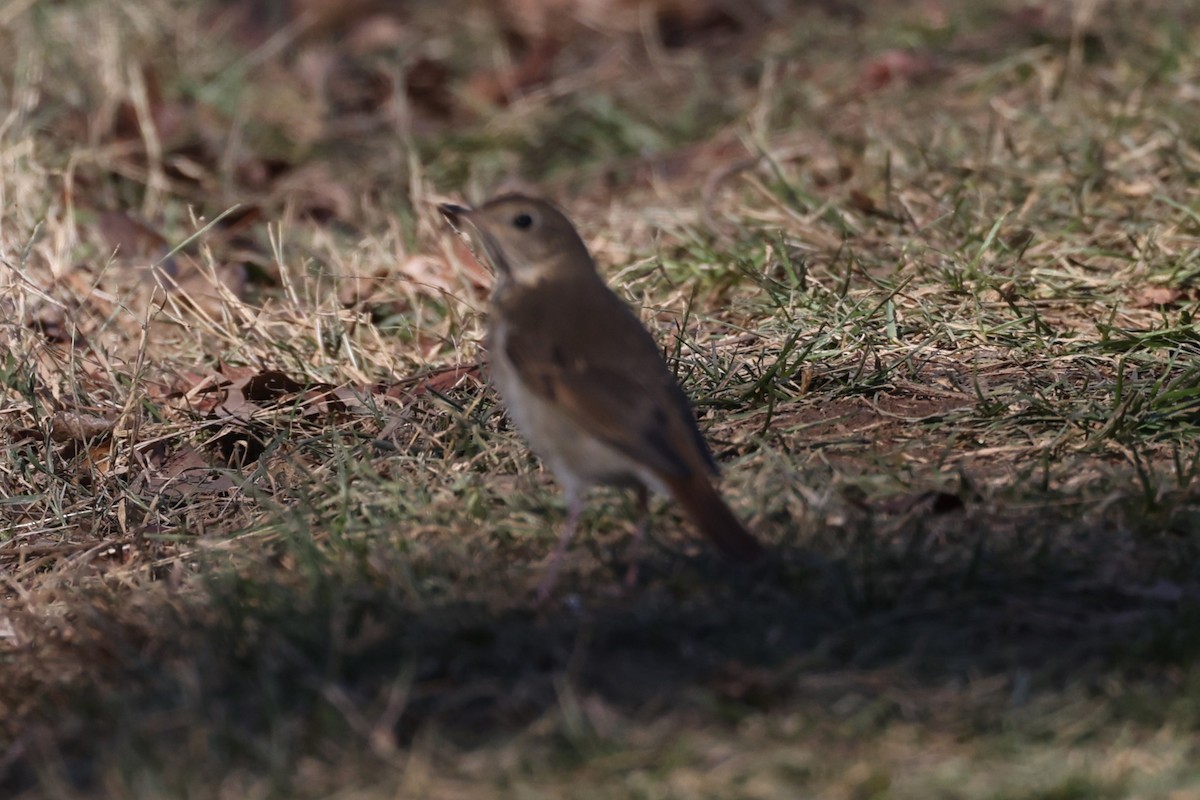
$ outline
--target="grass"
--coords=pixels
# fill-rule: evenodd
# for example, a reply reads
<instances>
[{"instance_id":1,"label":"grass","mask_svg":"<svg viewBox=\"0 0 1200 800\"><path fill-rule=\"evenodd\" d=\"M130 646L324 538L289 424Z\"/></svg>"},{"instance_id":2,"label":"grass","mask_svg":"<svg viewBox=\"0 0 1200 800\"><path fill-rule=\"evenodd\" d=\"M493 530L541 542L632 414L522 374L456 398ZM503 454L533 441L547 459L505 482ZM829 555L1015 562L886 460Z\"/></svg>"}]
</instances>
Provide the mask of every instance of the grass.
<instances>
[{"instance_id":1,"label":"grass","mask_svg":"<svg viewBox=\"0 0 1200 800\"><path fill-rule=\"evenodd\" d=\"M557 57L539 71L521 60L540 45L528 24L465 0L381 16L314 5L302 20L268 4L148 3L135 9L83 1L2 9L0 151L0 422L6 434L0 468L0 785L9 797L954 798L1188 797L1200 787L1200 607L1195 567L1200 543L1200 376L1196 325L1198 122L1197 15L1181 3L1077 5L1070 12L1000 1L963 10L931 3L782 8L769 22L670 22L669 47L616 13L599 31L560 25ZM485 379L486 275L433 212L439 197L478 199L515 178L559 200L577 221L611 281L656 333L724 467L723 491L774 552L768 565L742 570L725 564L660 500L647 546L632 549L633 498L597 491L553 604L539 609L531 595L564 513L558 490L510 427ZM514 64L528 79L499 105L479 94ZM617 592L630 560L641 560L639 586Z\"/></svg>"}]
</instances>

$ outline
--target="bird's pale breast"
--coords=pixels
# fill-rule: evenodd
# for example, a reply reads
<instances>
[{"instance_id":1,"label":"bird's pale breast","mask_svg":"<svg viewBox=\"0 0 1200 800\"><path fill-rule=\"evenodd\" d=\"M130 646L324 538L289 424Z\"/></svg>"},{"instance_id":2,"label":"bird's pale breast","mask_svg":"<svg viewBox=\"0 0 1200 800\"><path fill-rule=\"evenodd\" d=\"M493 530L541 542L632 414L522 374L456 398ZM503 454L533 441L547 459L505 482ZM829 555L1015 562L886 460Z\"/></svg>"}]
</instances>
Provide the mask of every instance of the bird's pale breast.
<instances>
[{"instance_id":1,"label":"bird's pale breast","mask_svg":"<svg viewBox=\"0 0 1200 800\"><path fill-rule=\"evenodd\" d=\"M666 494L667 490L651 471L604 442L591 435L581 426L549 401L542 398L525 385L514 366L505 354L506 331L503 322L495 322L490 329L490 365L491 377L504 402L509 415L532 449L547 465L568 491L579 491L593 484L635 485L640 483L657 492Z\"/></svg>"}]
</instances>

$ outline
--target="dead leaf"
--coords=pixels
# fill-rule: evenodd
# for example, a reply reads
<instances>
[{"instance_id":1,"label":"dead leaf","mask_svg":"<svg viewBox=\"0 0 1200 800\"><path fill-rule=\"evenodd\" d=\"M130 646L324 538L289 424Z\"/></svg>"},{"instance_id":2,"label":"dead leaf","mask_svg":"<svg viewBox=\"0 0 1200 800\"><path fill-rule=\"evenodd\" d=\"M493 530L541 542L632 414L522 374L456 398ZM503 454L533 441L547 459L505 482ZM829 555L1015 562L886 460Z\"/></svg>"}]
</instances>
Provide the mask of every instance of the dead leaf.
<instances>
[{"instance_id":1,"label":"dead leaf","mask_svg":"<svg viewBox=\"0 0 1200 800\"><path fill-rule=\"evenodd\" d=\"M1049 44L1056 47L1071 47L1082 44L1085 53L1103 52L1104 44L1096 29L1095 9L1104 7L1099 4L1076 6L1070 3L1019 3L1009 12L996 17L993 25L980 31L956 37L953 43L954 52L970 53L974 58L986 53L1010 52L1032 46Z\"/></svg>"},{"instance_id":2,"label":"dead leaf","mask_svg":"<svg viewBox=\"0 0 1200 800\"><path fill-rule=\"evenodd\" d=\"M42 333L49 342L57 344L70 344L77 347L86 345L86 341L79 331L73 319L68 316L67 309L60 306L47 303L32 313L28 323L30 327Z\"/></svg>"},{"instance_id":3,"label":"dead leaf","mask_svg":"<svg viewBox=\"0 0 1200 800\"><path fill-rule=\"evenodd\" d=\"M186 300L193 308L210 317L219 317L222 309L230 299L246 300L248 287L248 270L243 263L226 263L203 265L188 257L172 260L173 270L167 269L164 265L153 268L152 273L161 287L169 294L174 294Z\"/></svg>"},{"instance_id":4,"label":"dead leaf","mask_svg":"<svg viewBox=\"0 0 1200 800\"><path fill-rule=\"evenodd\" d=\"M51 418L50 437L55 442L79 441L83 442L95 440L102 436L106 436L112 431L115 424L115 419L94 414L77 411L61 411L54 414Z\"/></svg>"},{"instance_id":5,"label":"dead leaf","mask_svg":"<svg viewBox=\"0 0 1200 800\"><path fill-rule=\"evenodd\" d=\"M255 368L218 364L214 372L188 372L179 376L165 395L167 399L182 400L189 409L200 414L210 414L225 403L235 383L243 383L259 371ZM239 404L245 402L239 388L236 392Z\"/></svg>"},{"instance_id":6,"label":"dead leaf","mask_svg":"<svg viewBox=\"0 0 1200 800\"><path fill-rule=\"evenodd\" d=\"M185 107L176 102L169 101L164 94L157 72L144 63L137 66L145 92L145 101L155 136L164 150L170 150L188 136L189 114ZM144 141L142 128L145 123L140 117L137 108L131 100L125 100L117 107L113 118L111 134L117 141Z\"/></svg>"},{"instance_id":7,"label":"dead leaf","mask_svg":"<svg viewBox=\"0 0 1200 800\"><path fill-rule=\"evenodd\" d=\"M894 221L898 218L894 214L880 207L871 196L860 190L856 189L851 189L849 193L849 201L851 206L857 210L867 215L883 218Z\"/></svg>"},{"instance_id":8,"label":"dead leaf","mask_svg":"<svg viewBox=\"0 0 1200 800\"><path fill-rule=\"evenodd\" d=\"M358 191L350 188L344 181L349 177L338 178L332 172L328 162L312 161L296 168L275 181L271 193L271 202L290 204L302 216L318 222L324 222L333 219L346 222L354 220Z\"/></svg>"},{"instance_id":9,"label":"dead leaf","mask_svg":"<svg viewBox=\"0 0 1200 800\"><path fill-rule=\"evenodd\" d=\"M378 112L391 102L394 92L392 77L384 70L365 58L358 58L342 54L334 60L325 78L322 88L326 106L330 115L337 116L370 114Z\"/></svg>"},{"instance_id":10,"label":"dead leaf","mask_svg":"<svg viewBox=\"0 0 1200 800\"><path fill-rule=\"evenodd\" d=\"M406 94L411 104L417 109L431 116L444 119L451 116L453 109L453 97L449 88L450 71L443 62L427 57L416 60L406 71L404 77Z\"/></svg>"},{"instance_id":11,"label":"dead leaf","mask_svg":"<svg viewBox=\"0 0 1200 800\"><path fill-rule=\"evenodd\" d=\"M182 401L190 411L211 420L226 419L244 423L264 419L261 413L286 406L289 414L299 413L308 418L350 412L361 412L369 407L363 399L371 390L323 383L303 382L280 370L257 370L246 367L219 366L220 372L189 372L177 376L166 386L155 387L152 393L170 400Z\"/></svg>"},{"instance_id":12,"label":"dead leaf","mask_svg":"<svg viewBox=\"0 0 1200 800\"><path fill-rule=\"evenodd\" d=\"M811 174L814 185L823 189L836 185L844 183L854 176L855 172L854 164L839 162L832 169L825 171L814 168Z\"/></svg>"},{"instance_id":13,"label":"dead leaf","mask_svg":"<svg viewBox=\"0 0 1200 800\"><path fill-rule=\"evenodd\" d=\"M463 285L455 279L451 266L446 260L422 255L413 255L399 262L396 267L396 272L421 287L432 288L453 295L461 293ZM481 293L490 287L492 280L491 273L480 264L468 246L460 239L456 237L453 241L454 252L457 263L461 265L463 274L471 286Z\"/></svg>"},{"instance_id":14,"label":"dead leaf","mask_svg":"<svg viewBox=\"0 0 1200 800\"><path fill-rule=\"evenodd\" d=\"M490 105L504 105L520 94L528 91L550 80L554 63L562 47L561 41L552 36L546 36L537 40L512 69L498 72L491 70L478 72L469 79L467 91L481 102Z\"/></svg>"},{"instance_id":15,"label":"dead leaf","mask_svg":"<svg viewBox=\"0 0 1200 800\"><path fill-rule=\"evenodd\" d=\"M1185 297L1186 291L1178 287L1159 285L1143 286L1135 292L1131 305L1136 308L1149 308L1174 305Z\"/></svg>"},{"instance_id":16,"label":"dead leaf","mask_svg":"<svg viewBox=\"0 0 1200 800\"><path fill-rule=\"evenodd\" d=\"M89 447L86 451L86 457L89 468L96 474L102 476L109 476L112 472L116 454L113 441L109 440Z\"/></svg>"},{"instance_id":17,"label":"dead leaf","mask_svg":"<svg viewBox=\"0 0 1200 800\"><path fill-rule=\"evenodd\" d=\"M928 52L903 49L894 49L883 52L868 60L861 71L859 82L860 89L866 92L878 91L895 82L901 82L909 84L921 82L932 78L944 71L937 60Z\"/></svg>"},{"instance_id":18,"label":"dead leaf","mask_svg":"<svg viewBox=\"0 0 1200 800\"><path fill-rule=\"evenodd\" d=\"M574 33L569 29L572 24L580 30L597 30L609 34L641 33L647 20L654 22L664 46L682 46L701 34L740 28L745 22L764 16L753 4L740 4L719 0L504 0L501 9L505 22L511 30L530 40L552 35L567 38Z\"/></svg>"},{"instance_id":19,"label":"dead leaf","mask_svg":"<svg viewBox=\"0 0 1200 800\"><path fill-rule=\"evenodd\" d=\"M357 20L371 15L376 11L379 4L378 0L291 0L289 6L295 17L303 20L307 23L306 32L309 36L315 36L336 33L340 34Z\"/></svg>"},{"instance_id":20,"label":"dead leaf","mask_svg":"<svg viewBox=\"0 0 1200 800\"><path fill-rule=\"evenodd\" d=\"M532 40L548 36L552 31L561 35L565 26L577 18L580 0L503 0L499 5L504 24L509 30L527 40Z\"/></svg>"},{"instance_id":21,"label":"dead leaf","mask_svg":"<svg viewBox=\"0 0 1200 800\"><path fill-rule=\"evenodd\" d=\"M144 220L136 218L127 212L119 210L107 210L99 214L96 223L96 228L110 250L115 251L120 258L147 261L157 261L171 249L167 239Z\"/></svg>"},{"instance_id":22,"label":"dead leaf","mask_svg":"<svg viewBox=\"0 0 1200 800\"><path fill-rule=\"evenodd\" d=\"M468 281L477 292L484 293L489 291L494 282L494 276L491 270L482 263L463 239L457 237L454 241L455 253Z\"/></svg>"},{"instance_id":23,"label":"dead leaf","mask_svg":"<svg viewBox=\"0 0 1200 800\"><path fill-rule=\"evenodd\" d=\"M889 514L904 514L920 509L921 513L940 514L960 510L965 507L962 498L957 494L941 491L927 491L902 495L871 504L874 509Z\"/></svg>"},{"instance_id":24,"label":"dead leaf","mask_svg":"<svg viewBox=\"0 0 1200 800\"><path fill-rule=\"evenodd\" d=\"M175 503L196 498L199 494L214 496L232 492L240 488L226 470L211 464L192 445L184 444L161 461L157 459L147 459L147 468L140 477L136 491L150 497L159 495Z\"/></svg>"},{"instance_id":25,"label":"dead leaf","mask_svg":"<svg viewBox=\"0 0 1200 800\"><path fill-rule=\"evenodd\" d=\"M344 275L339 279L337 292L338 300L344 308L351 308L367 303L373 298L385 281L386 275L381 272L367 275Z\"/></svg>"},{"instance_id":26,"label":"dead leaf","mask_svg":"<svg viewBox=\"0 0 1200 800\"><path fill-rule=\"evenodd\" d=\"M412 38L403 22L392 13L378 13L364 17L356 22L344 38L344 43L350 52L359 55L384 51L398 51L410 42Z\"/></svg>"},{"instance_id":27,"label":"dead leaf","mask_svg":"<svg viewBox=\"0 0 1200 800\"><path fill-rule=\"evenodd\" d=\"M302 405L316 412L326 415L343 414L350 412L371 413L374 408L363 398L371 393L366 390L358 390L350 386L340 386L336 387L331 384L317 384L306 389L301 398Z\"/></svg>"},{"instance_id":28,"label":"dead leaf","mask_svg":"<svg viewBox=\"0 0 1200 800\"><path fill-rule=\"evenodd\" d=\"M386 388L383 392L385 396L407 402L429 393L444 393L465 385L482 386L481 365L477 362L472 364L461 364L448 366L402 380Z\"/></svg>"},{"instance_id":29,"label":"dead leaf","mask_svg":"<svg viewBox=\"0 0 1200 800\"><path fill-rule=\"evenodd\" d=\"M1006 231L1002 235L1002 239L1006 246L1012 250L1017 251L1021 251L1028 247L1035 237L1034 231L1026 227L1018 227L1018 228Z\"/></svg>"},{"instance_id":30,"label":"dead leaf","mask_svg":"<svg viewBox=\"0 0 1200 800\"><path fill-rule=\"evenodd\" d=\"M247 400L260 404L276 405L284 398L304 390L307 386L295 380L282 371L274 370L267 370L250 377L241 385L241 392Z\"/></svg>"},{"instance_id":31,"label":"dead leaf","mask_svg":"<svg viewBox=\"0 0 1200 800\"><path fill-rule=\"evenodd\" d=\"M1145 197L1153 194L1156 190L1156 186L1149 180L1142 179L1129 182L1117 180L1112 183L1117 192L1127 197Z\"/></svg>"},{"instance_id":32,"label":"dead leaf","mask_svg":"<svg viewBox=\"0 0 1200 800\"><path fill-rule=\"evenodd\" d=\"M735 15L731 9L718 4L694 2L660 9L656 17L659 38L665 48L679 48L690 46L722 36L726 37L743 31L745 19L743 15Z\"/></svg>"},{"instance_id":33,"label":"dead leaf","mask_svg":"<svg viewBox=\"0 0 1200 800\"><path fill-rule=\"evenodd\" d=\"M713 140L690 145L639 159L636 166L636 180L652 185L680 183L685 184L694 181L696 175L709 175L731 173L734 167L744 165L749 169L759 160L750 156L743 141L731 138L719 138Z\"/></svg>"},{"instance_id":34,"label":"dead leaf","mask_svg":"<svg viewBox=\"0 0 1200 800\"><path fill-rule=\"evenodd\" d=\"M259 67L261 72L254 82L247 84L248 96L244 102L250 117L245 129L250 152L260 160L275 161L292 164L301 162L324 132L324 111L322 98L311 90L290 67L275 61L268 61Z\"/></svg>"},{"instance_id":35,"label":"dead leaf","mask_svg":"<svg viewBox=\"0 0 1200 800\"><path fill-rule=\"evenodd\" d=\"M918 5L918 9L922 27L932 31L940 31L948 29L951 23L949 11L944 0L922 0Z\"/></svg>"},{"instance_id":36,"label":"dead leaf","mask_svg":"<svg viewBox=\"0 0 1200 800\"><path fill-rule=\"evenodd\" d=\"M156 284L169 294L180 295L193 307L210 316L217 315L230 296L243 301L247 296L248 272L245 262L255 257L251 247L236 235L239 228L258 218L256 210L252 209L222 224L209 229L204 240L208 253L217 256L229 254L231 259L210 265L199 260L193 247L169 255L171 246L167 238L146 221L124 210L107 210L99 213L94 230L107 248L115 253L117 264L123 268L135 270L136 281Z\"/></svg>"},{"instance_id":37,"label":"dead leaf","mask_svg":"<svg viewBox=\"0 0 1200 800\"><path fill-rule=\"evenodd\" d=\"M266 425L244 421L231 421L222 427L222 431L208 443L221 454L224 465L232 468L243 469L256 462L266 450L269 429Z\"/></svg>"}]
</instances>

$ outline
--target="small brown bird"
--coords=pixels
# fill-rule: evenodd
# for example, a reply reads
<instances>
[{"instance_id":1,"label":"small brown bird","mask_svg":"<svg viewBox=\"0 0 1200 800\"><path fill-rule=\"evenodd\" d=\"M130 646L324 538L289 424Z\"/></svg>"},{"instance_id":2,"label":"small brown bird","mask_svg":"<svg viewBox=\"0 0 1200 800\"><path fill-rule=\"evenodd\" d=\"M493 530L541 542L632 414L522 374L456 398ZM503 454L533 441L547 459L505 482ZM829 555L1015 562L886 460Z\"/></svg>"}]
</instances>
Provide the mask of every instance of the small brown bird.
<instances>
[{"instance_id":1,"label":"small brown bird","mask_svg":"<svg viewBox=\"0 0 1200 800\"><path fill-rule=\"evenodd\" d=\"M690 403L664 361L653 338L632 311L604 283L584 243L566 216L544 200L514 194L497 197L476 209L447 204L439 208L456 229L463 220L471 225L496 272L489 321L491 375L515 424L564 487L569 511L566 525L537 593L544 600L553 588L561 560L575 532L587 489L594 483L636 487L641 515L637 537L643 536L647 515L647 489L675 497L693 523L726 555L742 560L756 559L764 550L727 506L712 483L717 467L696 423Z\"/></svg>"}]
</instances>

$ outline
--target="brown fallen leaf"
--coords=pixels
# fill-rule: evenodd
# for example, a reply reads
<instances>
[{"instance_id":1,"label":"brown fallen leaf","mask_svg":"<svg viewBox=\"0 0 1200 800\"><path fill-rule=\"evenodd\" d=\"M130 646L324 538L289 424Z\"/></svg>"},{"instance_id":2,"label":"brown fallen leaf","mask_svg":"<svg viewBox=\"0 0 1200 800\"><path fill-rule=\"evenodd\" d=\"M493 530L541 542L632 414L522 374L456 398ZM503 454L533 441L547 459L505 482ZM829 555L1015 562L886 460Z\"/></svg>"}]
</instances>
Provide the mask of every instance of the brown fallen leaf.
<instances>
[{"instance_id":1,"label":"brown fallen leaf","mask_svg":"<svg viewBox=\"0 0 1200 800\"><path fill-rule=\"evenodd\" d=\"M894 221L898 219L896 215L880 207L871 196L860 190L856 189L851 189L849 193L849 202L852 207L866 215L878 217Z\"/></svg>"},{"instance_id":2,"label":"brown fallen leaf","mask_svg":"<svg viewBox=\"0 0 1200 800\"><path fill-rule=\"evenodd\" d=\"M386 13L377 13L365 16L355 21L352 27L338 43L344 43L349 52L358 55L371 53L399 51L411 42L413 34L409 32L403 20L396 17L394 9Z\"/></svg>"},{"instance_id":3,"label":"brown fallen leaf","mask_svg":"<svg viewBox=\"0 0 1200 800\"><path fill-rule=\"evenodd\" d=\"M290 205L301 216L317 222L336 220L346 223L352 223L356 217L358 190L350 187L347 182L351 176L336 176L327 162L312 161L291 170L274 181L269 200L273 204Z\"/></svg>"},{"instance_id":4,"label":"brown fallen leaf","mask_svg":"<svg viewBox=\"0 0 1200 800\"><path fill-rule=\"evenodd\" d=\"M992 24L977 31L954 37L949 49L955 53L969 53L974 59L986 54L1012 52L1032 46L1049 46L1063 48L1081 45L1086 52L1104 52L1104 39L1098 32L1095 10L1105 7L1100 3L1083 4L1026 2L1013 5L1012 10L995 16Z\"/></svg>"},{"instance_id":5,"label":"brown fallen leaf","mask_svg":"<svg viewBox=\"0 0 1200 800\"><path fill-rule=\"evenodd\" d=\"M332 62L324 78L322 90L329 117L372 114L381 111L391 102L395 89L392 78L388 72L368 58L357 58L341 53Z\"/></svg>"},{"instance_id":6,"label":"brown fallen leaf","mask_svg":"<svg viewBox=\"0 0 1200 800\"><path fill-rule=\"evenodd\" d=\"M296 386L303 388L301 383L286 383L274 377L283 373L269 371L261 374L257 372L226 383L217 384L211 380L209 385L198 392L204 396L203 400L195 405L195 410L213 417L224 417L249 420L257 413L276 403L281 396L286 395L286 386ZM256 400L247 395L246 388L249 384L251 394L263 400ZM285 375L283 380L292 381Z\"/></svg>"},{"instance_id":7,"label":"brown fallen leaf","mask_svg":"<svg viewBox=\"0 0 1200 800\"><path fill-rule=\"evenodd\" d=\"M295 17L307 23L306 32L310 37L334 34L343 35L346 30L362 19L374 16L382 4L377 0L290 0L289 9Z\"/></svg>"},{"instance_id":8,"label":"brown fallen leaf","mask_svg":"<svg viewBox=\"0 0 1200 800\"><path fill-rule=\"evenodd\" d=\"M29 327L40 332L50 343L59 344L68 344L78 347L86 346L86 340L80 332L73 318L74 309L69 310L65 307L47 303L31 312L27 323Z\"/></svg>"},{"instance_id":9,"label":"brown fallen leaf","mask_svg":"<svg viewBox=\"0 0 1200 800\"><path fill-rule=\"evenodd\" d=\"M395 269L397 273L420 287L430 288L452 295L458 295L464 288L461 282L457 280L451 265L447 260L423 255L413 255L397 263ZM462 275L477 295L482 295L490 288L492 281L491 273L480 264L469 247L457 237L452 243L456 263L462 267Z\"/></svg>"},{"instance_id":10,"label":"brown fallen leaf","mask_svg":"<svg viewBox=\"0 0 1200 800\"><path fill-rule=\"evenodd\" d=\"M478 294L487 294L494 282L494 276L491 270L487 267L476 257L475 253L461 237L455 237L453 244L458 261L463 270L468 281Z\"/></svg>"},{"instance_id":11,"label":"brown fallen leaf","mask_svg":"<svg viewBox=\"0 0 1200 800\"><path fill-rule=\"evenodd\" d=\"M1152 182L1146 179L1141 179L1129 182L1118 180L1113 181L1113 186L1116 191L1124 196L1136 198L1145 197L1153 194L1157 189L1156 185Z\"/></svg>"},{"instance_id":12,"label":"brown fallen leaf","mask_svg":"<svg viewBox=\"0 0 1200 800\"><path fill-rule=\"evenodd\" d=\"M63 472L63 476L74 482L91 481L95 476L108 474L111 470L115 454L112 437L117 417L115 413L108 416L73 409L57 411L45 421L46 428L20 428L7 431L7 436L11 445L31 444L35 446L44 443L47 439L59 446L55 449L57 460L64 466L71 464L70 469ZM85 459L83 467L75 460L81 456Z\"/></svg>"},{"instance_id":13,"label":"brown fallen leaf","mask_svg":"<svg viewBox=\"0 0 1200 800\"><path fill-rule=\"evenodd\" d=\"M429 57L424 57L416 60L405 72L404 79L406 96L414 108L436 118L446 119L451 116L454 108L453 97L449 87L450 71L443 62Z\"/></svg>"},{"instance_id":14,"label":"brown fallen leaf","mask_svg":"<svg viewBox=\"0 0 1200 800\"><path fill-rule=\"evenodd\" d=\"M247 149L259 160L290 165L305 163L312 148L323 136L325 125L324 102L322 97L313 91L291 67L278 61L267 61L258 68L262 72L255 81L246 84L247 97L243 105L249 115L245 128Z\"/></svg>"},{"instance_id":15,"label":"brown fallen leaf","mask_svg":"<svg viewBox=\"0 0 1200 800\"><path fill-rule=\"evenodd\" d=\"M95 475L108 476L113 473L114 463L120 461L117 457L117 450L112 439L106 439L87 448L86 453L86 462L89 468ZM118 471L124 473L123 469Z\"/></svg>"},{"instance_id":16,"label":"brown fallen leaf","mask_svg":"<svg viewBox=\"0 0 1200 800\"><path fill-rule=\"evenodd\" d=\"M923 513L940 514L961 510L965 507L962 498L957 494L941 491L931 491L922 492L902 495L870 504L869 507L881 512L889 514L905 514L918 509Z\"/></svg>"},{"instance_id":17,"label":"brown fallen leaf","mask_svg":"<svg viewBox=\"0 0 1200 800\"><path fill-rule=\"evenodd\" d=\"M186 372L176 376L165 385L152 387L153 394L169 400L181 401L189 411L210 420L228 420L242 422L261 420L261 412L285 407L289 414L299 413L306 418L369 410L369 405L363 398L371 393L371 389L357 389L353 386L299 381L281 370L257 370L252 368L221 365L218 372Z\"/></svg>"},{"instance_id":18,"label":"brown fallen leaf","mask_svg":"<svg viewBox=\"0 0 1200 800\"><path fill-rule=\"evenodd\" d=\"M153 387L149 391L152 397L158 391L162 392L162 397L167 400L184 399L190 403L211 393L224 389L232 384L232 380L217 373L193 371L185 371L164 385Z\"/></svg>"},{"instance_id":19,"label":"brown fallen leaf","mask_svg":"<svg viewBox=\"0 0 1200 800\"><path fill-rule=\"evenodd\" d=\"M56 442L78 441L83 442L94 440L111 433L115 425L116 417L108 417L74 410L56 412L50 419L50 435L52 440Z\"/></svg>"},{"instance_id":20,"label":"brown fallen leaf","mask_svg":"<svg viewBox=\"0 0 1200 800\"><path fill-rule=\"evenodd\" d=\"M745 165L746 170L757 163L758 159L751 157L743 141L732 138L719 138L640 158L635 162L635 181L653 185L676 185L690 186L698 175L710 175L729 172L732 165Z\"/></svg>"},{"instance_id":21,"label":"brown fallen leaf","mask_svg":"<svg viewBox=\"0 0 1200 800\"><path fill-rule=\"evenodd\" d=\"M579 31L597 30L609 34L641 33L647 20L653 22L665 46L677 46L688 43L687 38L715 29L737 28L753 17L760 17L752 3L733 3L726 0L502 0L500 11L506 25L516 33L530 39L553 35L568 38Z\"/></svg>"},{"instance_id":22,"label":"brown fallen leaf","mask_svg":"<svg viewBox=\"0 0 1200 800\"><path fill-rule=\"evenodd\" d=\"M246 299L248 292L248 271L244 263L235 262L204 265L189 257L172 259L174 269L168 269L164 266L154 267L150 272L168 295L184 301L183 308L189 307L209 317L217 317L231 298L241 301Z\"/></svg>"},{"instance_id":23,"label":"brown fallen leaf","mask_svg":"<svg viewBox=\"0 0 1200 800\"><path fill-rule=\"evenodd\" d=\"M244 397L251 402L262 405L277 405L286 397L297 394L305 389L306 385L295 380L285 373L277 370L266 370L250 377L241 385L240 389Z\"/></svg>"},{"instance_id":24,"label":"brown fallen leaf","mask_svg":"<svg viewBox=\"0 0 1200 800\"><path fill-rule=\"evenodd\" d=\"M143 126L147 122L153 125L154 135L163 149L168 152L188 136L189 113L182 104L168 99L162 88L162 83L154 69L144 63L136 67L144 90L145 110L149 112L149 120L143 120L135 103L128 98L118 105L112 119L112 128L108 133L118 141L142 142L144 138Z\"/></svg>"},{"instance_id":25,"label":"brown fallen leaf","mask_svg":"<svg viewBox=\"0 0 1200 800\"><path fill-rule=\"evenodd\" d=\"M407 402L429 393L443 393L465 385L482 386L484 382L482 376L480 363L450 365L398 381L382 390L384 396Z\"/></svg>"},{"instance_id":26,"label":"brown fallen leaf","mask_svg":"<svg viewBox=\"0 0 1200 800\"><path fill-rule=\"evenodd\" d=\"M560 35L565 27L577 19L580 0L502 0L498 5L503 25L511 32L528 40L544 37L555 31Z\"/></svg>"},{"instance_id":27,"label":"brown fallen leaf","mask_svg":"<svg viewBox=\"0 0 1200 800\"><path fill-rule=\"evenodd\" d=\"M709 42L715 38L728 37L741 32L745 27L745 16L733 13L733 9L710 3L692 3L660 10L655 18L659 37L665 48L681 48Z\"/></svg>"},{"instance_id":28,"label":"brown fallen leaf","mask_svg":"<svg viewBox=\"0 0 1200 800\"><path fill-rule=\"evenodd\" d=\"M227 399L230 388L238 382L243 382L258 372L257 368L218 364L214 370L206 372L189 371L177 376L164 396L170 400L182 400L184 405L191 411L202 414L210 413ZM238 399L244 399L238 391Z\"/></svg>"},{"instance_id":29,"label":"brown fallen leaf","mask_svg":"<svg viewBox=\"0 0 1200 800\"><path fill-rule=\"evenodd\" d=\"M536 40L513 68L502 71L486 70L475 73L468 81L467 92L481 102L490 105L505 105L517 96L549 81L551 77L554 63L562 47L562 43L555 37L549 35Z\"/></svg>"},{"instance_id":30,"label":"brown fallen leaf","mask_svg":"<svg viewBox=\"0 0 1200 800\"><path fill-rule=\"evenodd\" d=\"M386 281L387 275L382 270L371 274L361 275L343 275L338 280L337 297L342 306L346 308L352 308L370 302Z\"/></svg>"},{"instance_id":31,"label":"brown fallen leaf","mask_svg":"<svg viewBox=\"0 0 1200 800\"><path fill-rule=\"evenodd\" d=\"M928 80L942 73L944 69L933 55L927 52L902 49L893 49L882 52L867 61L860 72L859 87L863 92L872 92L880 90L895 82L914 83Z\"/></svg>"},{"instance_id":32,"label":"brown fallen leaf","mask_svg":"<svg viewBox=\"0 0 1200 800\"><path fill-rule=\"evenodd\" d=\"M1175 305L1188 294L1187 290L1177 287L1158 285L1150 285L1139 288L1135 292L1131 305L1136 308L1148 308Z\"/></svg>"},{"instance_id":33,"label":"brown fallen leaf","mask_svg":"<svg viewBox=\"0 0 1200 800\"><path fill-rule=\"evenodd\" d=\"M175 295L184 302L182 308L192 308L210 316L217 315L229 298L247 299L248 271L243 257L208 265L194 255L195 247L171 254L170 242L147 221L123 210L105 210L97 216L95 232L109 250L115 254L115 263L123 269L130 270L138 282L150 281L162 288L168 296ZM205 243L209 251L215 255L234 251L233 244L238 227L258 217L252 211L235 217L224 226L215 226L206 233ZM236 256L250 255L239 251Z\"/></svg>"},{"instance_id":34,"label":"brown fallen leaf","mask_svg":"<svg viewBox=\"0 0 1200 800\"><path fill-rule=\"evenodd\" d=\"M166 238L143 219L137 218L128 212L120 210L106 210L99 214L96 221L96 229L110 250L115 251L118 257L127 260L157 261L169 252L170 246Z\"/></svg>"},{"instance_id":35,"label":"brown fallen leaf","mask_svg":"<svg viewBox=\"0 0 1200 800\"><path fill-rule=\"evenodd\" d=\"M191 445L185 444L166 456L147 460L147 466L134 484L134 491L147 497L160 496L173 503L194 499L200 495L216 496L236 491L240 487L226 469L210 463Z\"/></svg>"}]
</instances>

